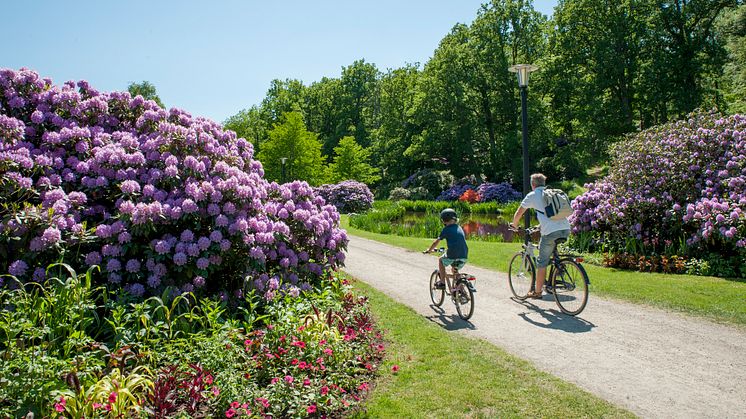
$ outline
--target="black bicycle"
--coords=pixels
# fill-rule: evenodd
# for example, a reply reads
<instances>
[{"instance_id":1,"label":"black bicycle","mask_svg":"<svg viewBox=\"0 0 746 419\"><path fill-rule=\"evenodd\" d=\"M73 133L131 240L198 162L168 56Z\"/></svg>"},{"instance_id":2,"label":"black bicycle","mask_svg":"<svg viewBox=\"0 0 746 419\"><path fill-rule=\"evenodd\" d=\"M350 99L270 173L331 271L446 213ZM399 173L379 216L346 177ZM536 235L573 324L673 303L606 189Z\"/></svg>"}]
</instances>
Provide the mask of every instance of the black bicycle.
<instances>
[{"instance_id":1,"label":"black bicycle","mask_svg":"<svg viewBox=\"0 0 746 419\"><path fill-rule=\"evenodd\" d=\"M549 271L545 285L546 292L554 295L554 299L562 312L569 315L576 315L583 311L588 301L590 281L586 272L581 263L584 259L570 254L559 254L556 247L550 260ZM527 235L521 251L515 254L511 260L509 267L509 285L514 296L520 300L525 300L530 292L535 291L536 273L536 264L535 255L538 250L538 246L530 241L531 234L540 231L538 227L521 230ZM559 245L567 240L562 238L555 241Z\"/></svg>"}]
</instances>

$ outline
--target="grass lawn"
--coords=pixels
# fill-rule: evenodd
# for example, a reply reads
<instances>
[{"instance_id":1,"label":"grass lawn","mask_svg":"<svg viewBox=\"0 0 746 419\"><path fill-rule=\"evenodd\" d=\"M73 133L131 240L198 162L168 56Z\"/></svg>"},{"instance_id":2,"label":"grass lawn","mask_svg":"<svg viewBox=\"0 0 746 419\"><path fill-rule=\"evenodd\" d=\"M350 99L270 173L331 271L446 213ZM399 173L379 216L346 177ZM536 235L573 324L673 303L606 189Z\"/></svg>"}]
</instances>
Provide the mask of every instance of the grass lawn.
<instances>
[{"instance_id":1,"label":"grass lawn","mask_svg":"<svg viewBox=\"0 0 746 419\"><path fill-rule=\"evenodd\" d=\"M746 326L746 282L710 277L633 272L584 264L590 277L592 294L605 296L706 317L716 321ZM469 241L469 263L478 266L507 273L510 257L521 248L519 243L495 243L475 241ZM415 238L378 234L356 229L349 227L348 218L343 216L342 225L350 234L413 250L424 250L432 241L431 239Z\"/></svg>"},{"instance_id":2,"label":"grass lawn","mask_svg":"<svg viewBox=\"0 0 746 419\"><path fill-rule=\"evenodd\" d=\"M429 417L440 418L471 417L633 417L632 414L551 375L538 371L529 363L513 356L483 340L470 338L454 333L450 333L419 315L408 307L396 302L362 282L355 282L356 289L370 298L371 308L389 342L386 361L382 368L382 375L364 408L353 417L362 418L394 417L399 418ZM391 372L394 365L399 367L398 373Z\"/></svg>"}]
</instances>

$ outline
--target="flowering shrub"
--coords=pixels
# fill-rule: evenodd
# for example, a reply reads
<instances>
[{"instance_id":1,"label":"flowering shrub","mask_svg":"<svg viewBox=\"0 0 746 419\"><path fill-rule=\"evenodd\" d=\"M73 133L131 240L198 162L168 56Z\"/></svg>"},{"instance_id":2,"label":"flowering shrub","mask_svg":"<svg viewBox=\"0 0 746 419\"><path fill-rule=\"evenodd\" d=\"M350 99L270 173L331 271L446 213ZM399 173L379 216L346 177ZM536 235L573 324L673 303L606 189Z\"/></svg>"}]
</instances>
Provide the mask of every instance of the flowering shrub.
<instances>
[{"instance_id":1,"label":"flowering shrub","mask_svg":"<svg viewBox=\"0 0 746 419\"><path fill-rule=\"evenodd\" d=\"M510 183L504 182L498 184L487 182L480 185L475 191L481 196L480 202L489 202L494 201L500 203L505 203L521 199L522 198L522 194L514 189Z\"/></svg>"},{"instance_id":2,"label":"flowering shrub","mask_svg":"<svg viewBox=\"0 0 746 419\"><path fill-rule=\"evenodd\" d=\"M328 184L315 188L315 192L320 196L324 198L327 204L334 205L340 213L363 212L371 208L373 204L373 195L366 184L352 180L348 180L335 184Z\"/></svg>"},{"instance_id":3,"label":"flowering shrub","mask_svg":"<svg viewBox=\"0 0 746 419\"><path fill-rule=\"evenodd\" d=\"M480 201L481 199L480 195L475 191L473 189L469 189L463 193L459 198L459 201L471 203L475 203Z\"/></svg>"},{"instance_id":4,"label":"flowering shrub","mask_svg":"<svg viewBox=\"0 0 746 419\"><path fill-rule=\"evenodd\" d=\"M445 190L439 195L436 197L435 201L454 201L458 200L461 196L469 190L473 190L477 187L471 184L457 184Z\"/></svg>"},{"instance_id":5,"label":"flowering shrub","mask_svg":"<svg viewBox=\"0 0 746 419\"><path fill-rule=\"evenodd\" d=\"M337 266L343 262L347 238L345 232L338 229L339 214L333 206L325 204L306 183L298 182L282 185L265 182L261 164L253 158L253 145L213 122L176 109L163 110L154 102L120 92L100 93L84 81L56 86L31 70L0 70L0 238L6 251L0 253L0 272L8 272L23 280L43 280L47 264L61 259L76 268L99 264L109 283L135 294L156 293L171 284L183 290L231 291L240 294L246 280L271 300L278 291L296 291L320 279L325 265Z\"/></svg>"},{"instance_id":6,"label":"flowering shrub","mask_svg":"<svg viewBox=\"0 0 746 419\"><path fill-rule=\"evenodd\" d=\"M718 253L721 258L740 260L741 277L746 275L742 262L746 254L746 125L746 116L740 115L721 117L715 114L691 114L688 119L647 130L612 148L613 161L609 175L604 180L586 186L588 191L573 201L574 212L571 218L574 232L590 234L607 249L613 251L626 251L637 254L675 254L696 256L711 252Z\"/></svg>"}]
</instances>

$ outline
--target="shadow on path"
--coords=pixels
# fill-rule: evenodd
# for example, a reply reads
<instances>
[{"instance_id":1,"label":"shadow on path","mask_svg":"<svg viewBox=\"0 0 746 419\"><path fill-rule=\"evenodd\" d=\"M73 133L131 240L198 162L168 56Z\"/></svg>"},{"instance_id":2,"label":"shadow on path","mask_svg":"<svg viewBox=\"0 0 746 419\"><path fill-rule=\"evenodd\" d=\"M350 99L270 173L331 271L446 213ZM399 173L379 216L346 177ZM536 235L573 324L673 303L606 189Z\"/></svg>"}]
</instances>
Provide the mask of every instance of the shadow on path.
<instances>
[{"instance_id":1,"label":"shadow on path","mask_svg":"<svg viewBox=\"0 0 746 419\"><path fill-rule=\"evenodd\" d=\"M446 315L443 308L431 304L430 306L436 313L436 315L429 316L425 316L425 318L437 324L447 330L451 331L464 329L475 330L475 326L471 322L463 320L457 314Z\"/></svg>"},{"instance_id":2,"label":"shadow on path","mask_svg":"<svg viewBox=\"0 0 746 419\"><path fill-rule=\"evenodd\" d=\"M527 308L529 312L520 313L517 315L527 322L535 326L543 328L559 330L570 333L584 333L589 331L596 326L596 325L584 319L574 316L566 315L554 309L545 310L535 305L528 301L522 301L512 297L511 299ZM529 317L533 313L538 313L546 322L539 322Z\"/></svg>"}]
</instances>

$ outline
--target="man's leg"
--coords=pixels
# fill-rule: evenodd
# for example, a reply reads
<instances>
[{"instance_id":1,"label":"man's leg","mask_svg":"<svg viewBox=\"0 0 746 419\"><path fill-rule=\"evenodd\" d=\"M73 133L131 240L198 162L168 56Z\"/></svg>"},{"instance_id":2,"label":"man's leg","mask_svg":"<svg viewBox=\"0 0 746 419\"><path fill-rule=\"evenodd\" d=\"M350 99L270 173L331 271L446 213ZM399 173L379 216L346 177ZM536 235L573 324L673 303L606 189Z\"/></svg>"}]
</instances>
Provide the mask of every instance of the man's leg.
<instances>
[{"instance_id":1,"label":"man's leg","mask_svg":"<svg viewBox=\"0 0 746 419\"><path fill-rule=\"evenodd\" d=\"M535 291L540 294L543 290L544 284L546 277L547 268L545 267L541 267L537 269L536 282L536 287Z\"/></svg>"}]
</instances>

